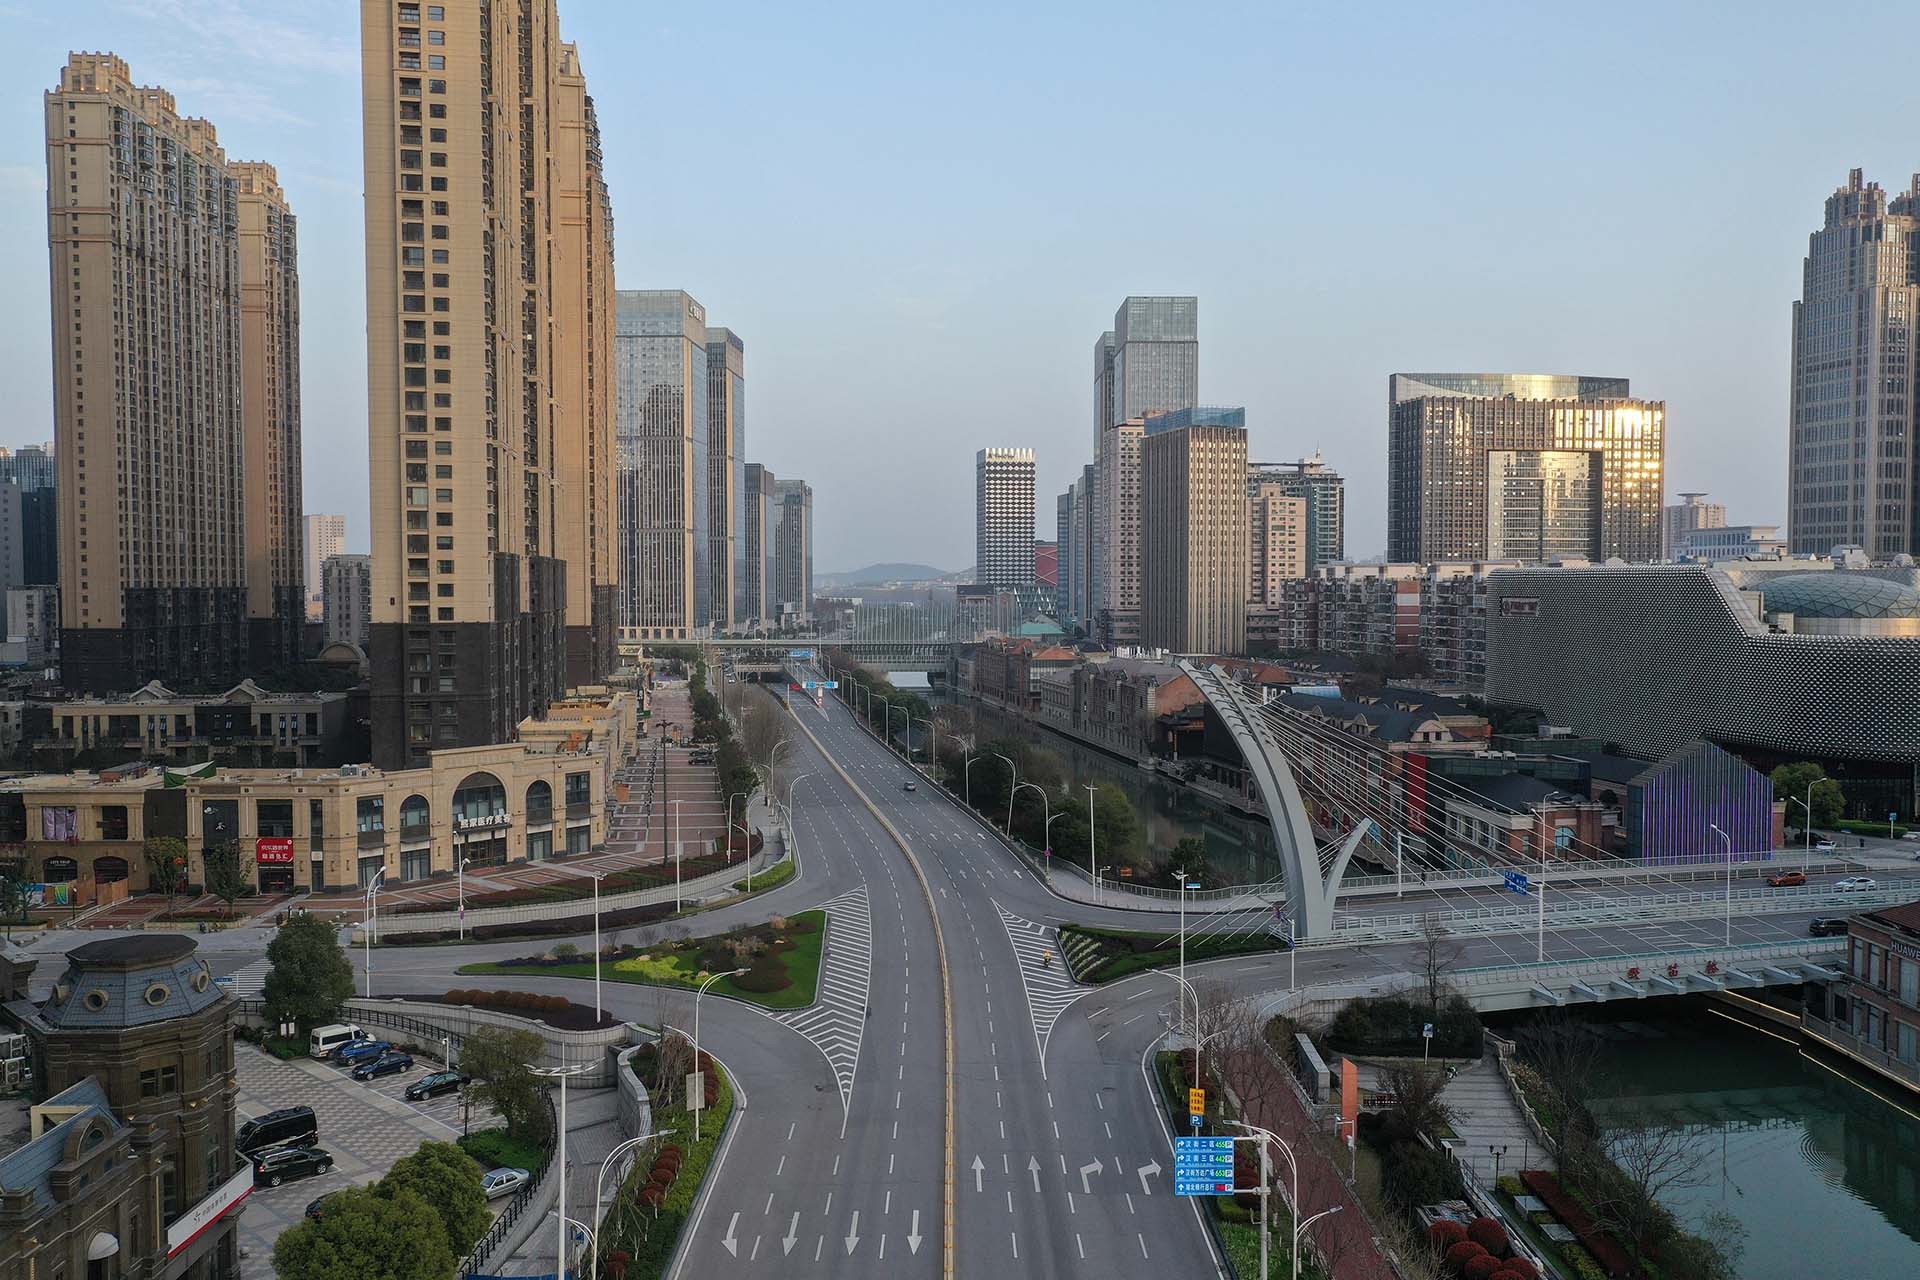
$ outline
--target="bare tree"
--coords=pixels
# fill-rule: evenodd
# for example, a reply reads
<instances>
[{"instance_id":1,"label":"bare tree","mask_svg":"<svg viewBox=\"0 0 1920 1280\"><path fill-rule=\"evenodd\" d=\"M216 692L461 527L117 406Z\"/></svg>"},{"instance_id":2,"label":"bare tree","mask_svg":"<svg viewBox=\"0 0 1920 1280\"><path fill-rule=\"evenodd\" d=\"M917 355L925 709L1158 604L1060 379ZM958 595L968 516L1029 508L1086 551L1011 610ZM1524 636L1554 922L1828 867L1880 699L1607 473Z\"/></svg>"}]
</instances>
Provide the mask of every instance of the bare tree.
<instances>
[{"instance_id":1,"label":"bare tree","mask_svg":"<svg viewBox=\"0 0 1920 1280\"><path fill-rule=\"evenodd\" d=\"M662 1107L672 1107L683 1097L685 1076L694 1069L693 1046L686 1029L690 1026L691 1006L685 998L663 991L657 992L655 1024L660 1033L656 1078L651 1087Z\"/></svg>"},{"instance_id":2,"label":"bare tree","mask_svg":"<svg viewBox=\"0 0 1920 1280\"><path fill-rule=\"evenodd\" d=\"M1380 1073L1380 1082L1394 1098L1389 1114L1389 1123L1401 1137L1410 1139L1417 1133L1437 1135L1454 1120L1454 1109L1441 1098L1447 1081L1443 1068L1424 1063L1405 1062L1384 1066Z\"/></svg>"},{"instance_id":3,"label":"bare tree","mask_svg":"<svg viewBox=\"0 0 1920 1280\"><path fill-rule=\"evenodd\" d=\"M1462 952L1461 946L1438 918L1430 914L1424 918L1419 954L1421 989L1430 1015L1437 1015L1441 1002L1451 992L1449 977Z\"/></svg>"},{"instance_id":4,"label":"bare tree","mask_svg":"<svg viewBox=\"0 0 1920 1280\"><path fill-rule=\"evenodd\" d=\"M1673 1221L1663 1202L1704 1182L1707 1150L1683 1124L1639 1105L1609 1112L1609 1122L1617 1126L1598 1132L1580 1163L1593 1162L1597 1167L1573 1170L1577 1181L1599 1221L1630 1243L1642 1257L1653 1252ZM1611 1168L1597 1166L1600 1159L1610 1162Z\"/></svg>"},{"instance_id":5,"label":"bare tree","mask_svg":"<svg viewBox=\"0 0 1920 1280\"><path fill-rule=\"evenodd\" d=\"M762 698L749 702L739 720L739 741L749 763L761 770L771 787L771 771L774 757L787 738L787 719L768 699Z\"/></svg>"}]
</instances>

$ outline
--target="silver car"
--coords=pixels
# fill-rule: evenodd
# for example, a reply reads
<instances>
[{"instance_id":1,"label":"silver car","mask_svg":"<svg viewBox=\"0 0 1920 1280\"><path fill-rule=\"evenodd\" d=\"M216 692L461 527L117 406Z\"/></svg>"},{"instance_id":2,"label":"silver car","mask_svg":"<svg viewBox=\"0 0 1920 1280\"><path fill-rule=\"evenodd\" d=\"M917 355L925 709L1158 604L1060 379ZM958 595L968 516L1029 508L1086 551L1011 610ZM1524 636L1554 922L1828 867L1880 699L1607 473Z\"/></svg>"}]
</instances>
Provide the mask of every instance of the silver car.
<instances>
[{"instance_id":1,"label":"silver car","mask_svg":"<svg viewBox=\"0 0 1920 1280\"><path fill-rule=\"evenodd\" d=\"M485 1196L490 1200L515 1193L527 1183L530 1177L529 1171L520 1168L500 1167L487 1172L482 1179Z\"/></svg>"},{"instance_id":2,"label":"silver car","mask_svg":"<svg viewBox=\"0 0 1920 1280\"><path fill-rule=\"evenodd\" d=\"M1834 889L1840 891L1852 891L1871 890L1877 887L1875 880L1869 877L1860 876L1841 878L1834 883Z\"/></svg>"}]
</instances>

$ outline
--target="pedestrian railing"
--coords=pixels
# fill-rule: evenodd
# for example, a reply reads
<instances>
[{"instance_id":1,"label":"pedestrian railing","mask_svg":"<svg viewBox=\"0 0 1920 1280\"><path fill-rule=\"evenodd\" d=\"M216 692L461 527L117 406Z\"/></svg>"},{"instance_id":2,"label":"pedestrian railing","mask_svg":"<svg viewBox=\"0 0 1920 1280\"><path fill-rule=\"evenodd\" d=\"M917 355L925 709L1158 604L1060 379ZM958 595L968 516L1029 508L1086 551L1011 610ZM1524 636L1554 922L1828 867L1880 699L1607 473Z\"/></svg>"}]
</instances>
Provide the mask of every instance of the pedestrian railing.
<instances>
[{"instance_id":1,"label":"pedestrian railing","mask_svg":"<svg viewBox=\"0 0 1920 1280\"><path fill-rule=\"evenodd\" d=\"M548 1090L545 1095L548 1118L548 1136L539 1169L529 1171L531 1176L510 1201L486 1233L462 1262L459 1271L462 1280L482 1273L496 1250L528 1209L547 1175L553 1168L558 1123L552 1091Z\"/></svg>"}]
</instances>

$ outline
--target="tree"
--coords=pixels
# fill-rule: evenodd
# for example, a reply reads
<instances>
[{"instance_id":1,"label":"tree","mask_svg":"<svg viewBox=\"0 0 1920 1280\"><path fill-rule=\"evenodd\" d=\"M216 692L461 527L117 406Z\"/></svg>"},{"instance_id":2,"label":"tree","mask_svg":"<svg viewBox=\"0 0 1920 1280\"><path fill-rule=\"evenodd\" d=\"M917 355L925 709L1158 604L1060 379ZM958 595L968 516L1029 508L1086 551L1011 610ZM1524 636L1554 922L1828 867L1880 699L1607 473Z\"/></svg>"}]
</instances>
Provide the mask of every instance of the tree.
<instances>
[{"instance_id":1,"label":"tree","mask_svg":"<svg viewBox=\"0 0 1920 1280\"><path fill-rule=\"evenodd\" d=\"M339 941L336 927L315 916L296 914L278 929L266 952L270 966L262 993L269 1022L292 1021L305 1029L332 1019L353 992L353 970Z\"/></svg>"},{"instance_id":2,"label":"tree","mask_svg":"<svg viewBox=\"0 0 1920 1280\"><path fill-rule=\"evenodd\" d=\"M1770 776L1775 799L1786 804L1788 825L1802 831L1807 830L1807 808L1810 788L1813 827L1832 827L1843 817L1845 797L1838 783L1829 778L1821 765L1811 762L1798 762L1777 766Z\"/></svg>"},{"instance_id":3,"label":"tree","mask_svg":"<svg viewBox=\"0 0 1920 1280\"><path fill-rule=\"evenodd\" d=\"M464 1256L488 1229L491 1218L481 1180L481 1169L474 1159L455 1144L426 1141L413 1154L396 1161L377 1185L377 1192L388 1200L412 1192L438 1214L453 1254Z\"/></svg>"},{"instance_id":4,"label":"tree","mask_svg":"<svg viewBox=\"0 0 1920 1280\"><path fill-rule=\"evenodd\" d=\"M1461 945L1452 940L1450 932L1436 916L1429 914L1423 922L1421 947L1419 953L1421 983L1426 1006L1430 1014L1437 1016L1443 998L1449 991L1448 975L1461 955Z\"/></svg>"},{"instance_id":5,"label":"tree","mask_svg":"<svg viewBox=\"0 0 1920 1280\"><path fill-rule=\"evenodd\" d=\"M460 1054L460 1067L475 1079L470 1091L475 1101L491 1106L502 1118L511 1137L543 1145L549 1135L550 1123L539 1078L533 1075L530 1067L541 1058L546 1042L535 1032L495 1027L478 1027L465 1038Z\"/></svg>"},{"instance_id":6,"label":"tree","mask_svg":"<svg viewBox=\"0 0 1920 1280\"><path fill-rule=\"evenodd\" d=\"M231 918L235 899L251 891L254 868L254 859L242 853L239 845L233 841L223 841L207 846L203 855L206 889L224 903L227 915Z\"/></svg>"},{"instance_id":7,"label":"tree","mask_svg":"<svg viewBox=\"0 0 1920 1280\"><path fill-rule=\"evenodd\" d=\"M1196 836L1186 836L1177 841L1161 868L1164 878L1171 880L1173 871L1185 871L1185 883L1204 884L1212 877L1204 839Z\"/></svg>"},{"instance_id":8,"label":"tree","mask_svg":"<svg viewBox=\"0 0 1920 1280\"><path fill-rule=\"evenodd\" d=\"M273 1249L273 1270L280 1280L337 1280L345 1275L367 1280L449 1280L458 1262L439 1215L418 1195L408 1190L389 1196L370 1188L351 1188L332 1195L321 1218L304 1220L280 1235Z\"/></svg>"},{"instance_id":9,"label":"tree","mask_svg":"<svg viewBox=\"0 0 1920 1280\"><path fill-rule=\"evenodd\" d=\"M148 875L149 889L165 894L169 913L185 881L187 862L187 848L183 839L170 836L153 836L146 839L143 846L143 854Z\"/></svg>"},{"instance_id":10,"label":"tree","mask_svg":"<svg viewBox=\"0 0 1920 1280\"><path fill-rule=\"evenodd\" d=\"M1450 1128L1454 1117L1453 1108L1441 1098L1447 1082L1445 1073L1441 1068L1424 1063L1406 1062L1383 1067L1380 1074L1381 1087L1395 1098L1385 1118L1392 1141L1414 1141L1423 1133L1437 1140L1445 1128Z\"/></svg>"},{"instance_id":11,"label":"tree","mask_svg":"<svg viewBox=\"0 0 1920 1280\"><path fill-rule=\"evenodd\" d=\"M1664 1252L1664 1242L1680 1233L1670 1212L1662 1202L1703 1183L1707 1150L1683 1124L1640 1107L1624 1112L1610 1112L1610 1129L1595 1134L1586 1154L1592 1159L1608 1160L1612 1168L1575 1168L1575 1180L1601 1224L1612 1229L1644 1257Z\"/></svg>"}]
</instances>

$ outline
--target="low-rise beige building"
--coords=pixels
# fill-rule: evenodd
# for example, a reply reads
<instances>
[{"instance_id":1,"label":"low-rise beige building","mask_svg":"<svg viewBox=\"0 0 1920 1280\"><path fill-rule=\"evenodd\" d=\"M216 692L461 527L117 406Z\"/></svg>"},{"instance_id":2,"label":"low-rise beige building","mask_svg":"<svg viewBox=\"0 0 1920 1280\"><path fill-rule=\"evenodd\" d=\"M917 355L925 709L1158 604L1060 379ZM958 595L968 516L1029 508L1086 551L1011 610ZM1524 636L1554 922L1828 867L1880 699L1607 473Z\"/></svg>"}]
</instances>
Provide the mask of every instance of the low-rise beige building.
<instances>
[{"instance_id":1,"label":"low-rise beige building","mask_svg":"<svg viewBox=\"0 0 1920 1280\"><path fill-rule=\"evenodd\" d=\"M634 694L608 690L555 705L552 719L522 723L519 742L433 751L426 767L399 771L354 764L330 769L204 769L186 772L141 764L95 773L35 775L0 781L0 860L11 859L34 881L129 880L135 893L152 887L143 849L149 837L179 837L188 845L187 882L205 883L205 850L232 841L254 862L253 880L262 891L321 890L364 885L382 870L391 884L453 871L460 858L481 866L585 853L603 847L614 771L629 755L635 732Z\"/></svg>"}]
</instances>

